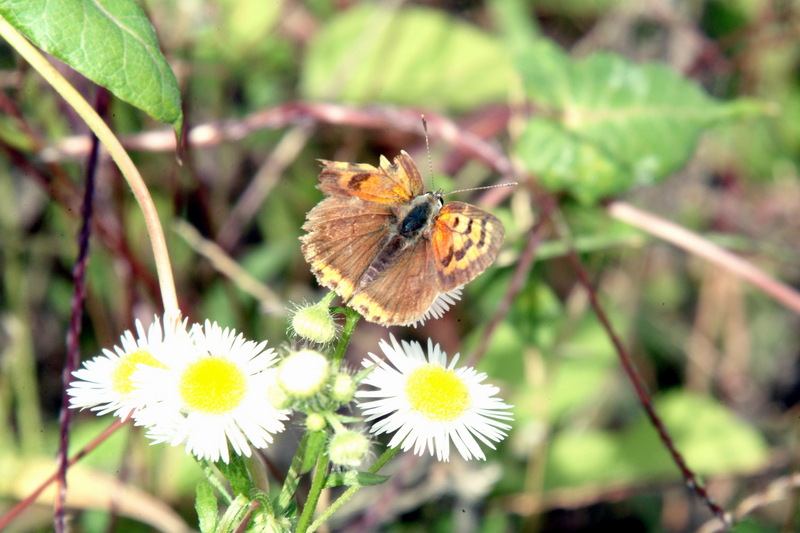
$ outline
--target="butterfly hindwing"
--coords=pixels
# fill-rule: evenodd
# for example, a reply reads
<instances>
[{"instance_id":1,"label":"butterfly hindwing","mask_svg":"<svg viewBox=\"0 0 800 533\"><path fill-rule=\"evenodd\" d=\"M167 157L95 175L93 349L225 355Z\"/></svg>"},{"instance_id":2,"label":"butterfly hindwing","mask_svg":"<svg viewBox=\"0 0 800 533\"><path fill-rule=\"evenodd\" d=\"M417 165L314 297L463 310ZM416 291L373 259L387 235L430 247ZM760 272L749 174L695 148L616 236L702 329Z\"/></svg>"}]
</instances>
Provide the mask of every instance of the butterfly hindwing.
<instances>
[{"instance_id":1,"label":"butterfly hindwing","mask_svg":"<svg viewBox=\"0 0 800 533\"><path fill-rule=\"evenodd\" d=\"M432 281L436 276L433 258L433 253L430 241L420 239L406 250L402 256L382 273L381 277L353 295L348 304L359 312L369 321L384 325L407 325L415 322L426 313L433 303L439 291Z\"/></svg>"},{"instance_id":2,"label":"butterfly hindwing","mask_svg":"<svg viewBox=\"0 0 800 533\"><path fill-rule=\"evenodd\" d=\"M431 239L438 283L441 292L447 292L467 283L484 271L496 258L504 236L504 228L501 221L493 215L472 205L460 202L449 202L442 207L436 219Z\"/></svg>"}]
</instances>

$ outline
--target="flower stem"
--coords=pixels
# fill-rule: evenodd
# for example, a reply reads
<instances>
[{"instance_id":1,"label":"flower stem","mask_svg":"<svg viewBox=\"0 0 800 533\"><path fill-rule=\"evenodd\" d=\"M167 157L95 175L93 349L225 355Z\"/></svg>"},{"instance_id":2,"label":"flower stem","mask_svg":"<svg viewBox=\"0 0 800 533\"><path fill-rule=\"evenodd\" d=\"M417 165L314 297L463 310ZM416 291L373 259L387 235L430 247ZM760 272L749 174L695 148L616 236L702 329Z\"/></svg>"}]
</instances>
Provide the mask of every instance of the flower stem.
<instances>
[{"instance_id":1,"label":"flower stem","mask_svg":"<svg viewBox=\"0 0 800 533\"><path fill-rule=\"evenodd\" d=\"M351 486L320 515L317 520L312 523L308 529L308 533L316 531L321 525L350 499L354 496L361 486ZM400 451L399 446L394 448L388 448L374 464L369 470L370 473L376 473L390 460Z\"/></svg>"},{"instance_id":2,"label":"flower stem","mask_svg":"<svg viewBox=\"0 0 800 533\"><path fill-rule=\"evenodd\" d=\"M298 485L302 467L307 449L310 434L306 430L298 446L278 497L277 504L278 512L281 513L287 509Z\"/></svg>"},{"instance_id":3,"label":"flower stem","mask_svg":"<svg viewBox=\"0 0 800 533\"><path fill-rule=\"evenodd\" d=\"M307 530L312 519L327 478L327 473L329 462L327 453L322 453L318 458L313 478L311 487L296 529L296 533L305 533Z\"/></svg>"},{"instance_id":4,"label":"flower stem","mask_svg":"<svg viewBox=\"0 0 800 533\"><path fill-rule=\"evenodd\" d=\"M333 357L332 368L334 372L338 371L353 333L358 322L361 317L358 312L350 308L345 308L344 312L346 319L341 338L337 346Z\"/></svg>"}]
</instances>

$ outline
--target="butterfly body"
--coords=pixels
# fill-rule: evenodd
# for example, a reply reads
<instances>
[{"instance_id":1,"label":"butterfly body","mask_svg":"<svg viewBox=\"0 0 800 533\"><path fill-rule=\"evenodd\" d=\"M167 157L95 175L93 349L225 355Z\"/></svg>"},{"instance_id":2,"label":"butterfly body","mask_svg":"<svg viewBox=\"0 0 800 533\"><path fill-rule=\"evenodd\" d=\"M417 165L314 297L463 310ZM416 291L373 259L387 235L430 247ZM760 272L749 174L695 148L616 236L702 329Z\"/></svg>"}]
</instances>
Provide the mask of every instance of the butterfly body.
<instances>
[{"instance_id":1,"label":"butterfly body","mask_svg":"<svg viewBox=\"0 0 800 533\"><path fill-rule=\"evenodd\" d=\"M365 164L323 161L319 188L328 196L309 212L303 229L309 232L301 238L303 254L320 284L334 291L368 320L385 325L403 325L417 322L428 312L438 296L460 287L478 275L495 259L504 235L502 223L494 216L472 205L459 202L443 203L440 192L423 192L423 183L415 164L407 153L403 152L391 163L382 156L380 168Z\"/></svg>"},{"instance_id":2,"label":"butterfly body","mask_svg":"<svg viewBox=\"0 0 800 533\"><path fill-rule=\"evenodd\" d=\"M415 198L407 205L402 204L391 207L396 220L390 224L390 228L382 243L378 247L378 251L376 256L359 279L358 290L364 290L373 282L388 268L397 262L397 259L409 250L418 245L417 240L422 239L430 240L430 233L434 220L442 205L441 195L434 193L426 193Z\"/></svg>"}]
</instances>

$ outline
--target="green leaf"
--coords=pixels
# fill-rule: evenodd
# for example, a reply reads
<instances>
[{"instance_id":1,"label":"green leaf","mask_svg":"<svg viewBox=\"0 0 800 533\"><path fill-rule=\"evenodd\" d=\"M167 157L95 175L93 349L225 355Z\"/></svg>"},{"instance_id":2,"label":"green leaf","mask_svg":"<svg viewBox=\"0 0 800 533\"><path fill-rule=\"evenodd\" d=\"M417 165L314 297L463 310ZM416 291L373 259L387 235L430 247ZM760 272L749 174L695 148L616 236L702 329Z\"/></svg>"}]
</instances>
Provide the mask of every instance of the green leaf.
<instances>
[{"instance_id":1,"label":"green leaf","mask_svg":"<svg viewBox=\"0 0 800 533\"><path fill-rule=\"evenodd\" d=\"M204 480L199 482L196 487L196 500L195 507L198 515L200 531L203 533L210 533L215 531L218 520L218 503L211 484Z\"/></svg>"},{"instance_id":2,"label":"green leaf","mask_svg":"<svg viewBox=\"0 0 800 533\"><path fill-rule=\"evenodd\" d=\"M330 488L340 486L366 486L382 484L391 478L391 476L380 475L367 472L353 471L345 472L332 472L326 480L325 488Z\"/></svg>"},{"instance_id":3,"label":"green leaf","mask_svg":"<svg viewBox=\"0 0 800 533\"><path fill-rule=\"evenodd\" d=\"M226 463L222 461L218 461L214 463L217 468L228 481L236 494L248 496L254 487L248 471L245 458L233 452L230 458L230 462Z\"/></svg>"},{"instance_id":4,"label":"green leaf","mask_svg":"<svg viewBox=\"0 0 800 533\"><path fill-rule=\"evenodd\" d=\"M606 333L594 318L587 315L572 333L569 342L559 345L554 352L555 357L550 362L551 371L547 381L548 415L550 421L557 422L579 411L597 407L599 397L608 400L608 389L612 387L618 374L618 361L612 345Z\"/></svg>"},{"instance_id":5,"label":"green leaf","mask_svg":"<svg viewBox=\"0 0 800 533\"><path fill-rule=\"evenodd\" d=\"M261 0L220 0L218 8L218 18L213 46L224 52L229 61L247 60L264 42L281 14L283 6L280 2L265 2Z\"/></svg>"},{"instance_id":6,"label":"green leaf","mask_svg":"<svg viewBox=\"0 0 800 533\"><path fill-rule=\"evenodd\" d=\"M175 76L159 48L154 29L137 3L131 0L0 0L0 14L39 47L67 64L96 83L105 87L121 99L143 110L158 120L179 125L182 119L180 96Z\"/></svg>"},{"instance_id":7,"label":"green leaf","mask_svg":"<svg viewBox=\"0 0 800 533\"><path fill-rule=\"evenodd\" d=\"M546 485L549 489L597 484L647 482L659 479L679 479L680 472L649 421L643 414L636 423L620 432L566 430L557 434L550 445L547 462ZM762 467L768 459L768 447L762 436L755 430L712 399L683 392L674 392L661 397L655 405L677 447L691 469L699 475L749 473Z\"/></svg>"},{"instance_id":8,"label":"green leaf","mask_svg":"<svg viewBox=\"0 0 800 533\"><path fill-rule=\"evenodd\" d=\"M683 166L693 153L700 134L708 127L720 121L767 112L761 104L744 100L726 103L711 98L699 86L660 64L636 65L612 54L600 53L575 61L549 41L540 40L518 53L518 63L527 92L539 112L528 123L515 148L520 158L548 189L568 192L584 203L593 203L605 197L624 192L634 186L654 184Z\"/></svg>"},{"instance_id":9,"label":"green leaf","mask_svg":"<svg viewBox=\"0 0 800 533\"><path fill-rule=\"evenodd\" d=\"M239 494L228 507L220 519L217 531L222 532L229 532L238 531L248 513L251 502L248 498L241 494ZM247 521L247 525L251 525L254 517L252 514ZM247 531L251 530L248 527Z\"/></svg>"},{"instance_id":10,"label":"green leaf","mask_svg":"<svg viewBox=\"0 0 800 533\"><path fill-rule=\"evenodd\" d=\"M762 435L752 427L712 398L682 391L675 391L661 397L656 404L657 410L689 466L697 472L705 475L747 473L761 468L768 459L768 449ZM654 455L662 455L665 461L672 462L649 421L643 417L627 431L628 442L637 442L638 457L646 463L655 459ZM671 463L668 470L675 473L676 467ZM657 454L652 454L656 448L662 450ZM625 453L634 454L632 449Z\"/></svg>"},{"instance_id":11,"label":"green leaf","mask_svg":"<svg viewBox=\"0 0 800 533\"><path fill-rule=\"evenodd\" d=\"M511 60L499 41L479 29L436 10L416 7L393 10L377 5L364 3L342 13L330 21L310 44L302 72L301 89L304 96L310 99L337 99L358 104L380 102L421 105L439 108L464 109L491 102L505 102L514 75Z\"/></svg>"}]
</instances>

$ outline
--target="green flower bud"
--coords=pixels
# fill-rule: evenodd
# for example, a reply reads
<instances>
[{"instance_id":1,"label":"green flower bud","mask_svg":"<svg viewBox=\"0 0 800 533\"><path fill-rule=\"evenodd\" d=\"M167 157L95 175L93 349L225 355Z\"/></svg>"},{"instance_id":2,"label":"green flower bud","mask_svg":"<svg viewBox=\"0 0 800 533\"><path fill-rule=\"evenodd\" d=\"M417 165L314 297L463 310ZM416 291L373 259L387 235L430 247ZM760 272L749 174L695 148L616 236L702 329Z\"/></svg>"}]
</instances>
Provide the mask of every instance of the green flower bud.
<instances>
[{"instance_id":1,"label":"green flower bud","mask_svg":"<svg viewBox=\"0 0 800 533\"><path fill-rule=\"evenodd\" d=\"M332 463L347 468L357 468L369 453L371 444L369 439L361 433L355 431L347 430L333 436L329 445L329 457Z\"/></svg>"}]
</instances>

